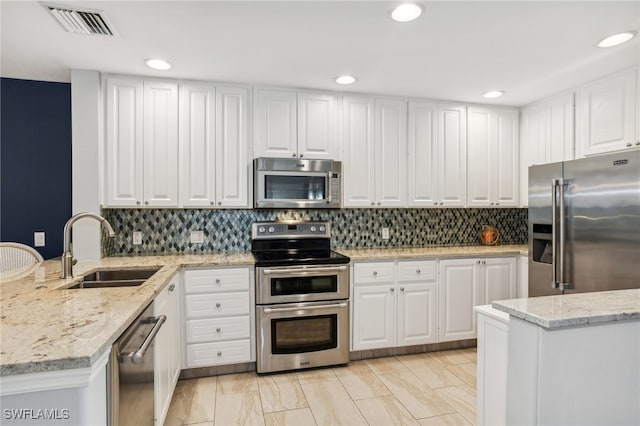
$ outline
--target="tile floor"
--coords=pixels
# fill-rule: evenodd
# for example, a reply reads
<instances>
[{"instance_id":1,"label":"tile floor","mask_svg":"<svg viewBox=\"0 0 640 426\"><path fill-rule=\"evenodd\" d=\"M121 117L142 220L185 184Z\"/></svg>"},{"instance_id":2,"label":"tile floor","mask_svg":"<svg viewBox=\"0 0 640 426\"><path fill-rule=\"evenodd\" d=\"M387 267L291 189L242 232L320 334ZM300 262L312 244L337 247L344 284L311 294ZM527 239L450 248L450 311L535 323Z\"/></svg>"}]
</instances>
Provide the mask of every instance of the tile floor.
<instances>
[{"instance_id":1,"label":"tile floor","mask_svg":"<svg viewBox=\"0 0 640 426\"><path fill-rule=\"evenodd\" d=\"M165 426L184 425L212 426L259 425L409 425L475 425L476 385L476 348L353 361L348 366L269 375L258 375L253 372L178 381Z\"/></svg>"}]
</instances>

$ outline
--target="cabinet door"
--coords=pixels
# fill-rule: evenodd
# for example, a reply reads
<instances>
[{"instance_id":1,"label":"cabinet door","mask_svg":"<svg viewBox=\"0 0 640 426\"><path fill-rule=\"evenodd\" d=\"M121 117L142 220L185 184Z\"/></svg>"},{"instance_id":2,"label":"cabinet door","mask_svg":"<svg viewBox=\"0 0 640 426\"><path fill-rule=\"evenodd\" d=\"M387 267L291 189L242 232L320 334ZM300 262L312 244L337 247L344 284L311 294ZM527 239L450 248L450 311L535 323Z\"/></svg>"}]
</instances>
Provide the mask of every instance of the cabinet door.
<instances>
[{"instance_id":1,"label":"cabinet door","mask_svg":"<svg viewBox=\"0 0 640 426\"><path fill-rule=\"evenodd\" d=\"M202 207L215 205L215 89L213 85L203 84L183 84L180 88L180 134L179 138L180 154L180 205L186 207Z\"/></svg>"},{"instance_id":2,"label":"cabinet door","mask_svg":"<svg viewBox=\"0 0 640 426\"><path fill-rule=\"evenodd\" d=\"M478 303L479 305L490 304L495 301L500 300L513 299L516 294L516 258L488 258L480 260L481 267L476 268L478 275L476 279L479 284L480 292Z\"/></svg>"},{"instance_id":3,"label":"cabinet door","mask_svg":"<svg viewBox=\"0 0 640 426\"><path fill-rule=\"evenodd\" d=\"M408 106L408 205L415 207L426 207L438 205L439 196L437 192L440 162L438 157L437 124L438 106L434 103L411 101Z\"/></svg>"},{"instance_id":4,"label":"cabinet door","mask_svg":"<svg viewBox=\"0 0 640 426\"><path fill-rule=\"evenodd\" d=\"M439 192L439 205L451 207L465 205L467 193L467 112L466 107L458 105L442 105L438 119L438 132L439 152L438 156L441 166L438 175L440 180L438 184Z\"/></svg>"},{"instance_id":5,"label":"cabinet door","mask_svg":"<svg viewBox=\"0 0 640 426\"><path fill-rule=\"evenodd\" d=\"M438 333L439 342L476 338L475 319L473 308L477 303L476 263L476 259L455 259L453 260L441 260L439 267L439 303L438 310L439 314Z\"/></svg>"},{"instance_id":6,"label":"cabinet door","mask_svg":"<svg viewBox=\"0 0 640 426\"><path fill-rule=\"evenodd\" d=\"M528 206L528 168L532 165L545 163L546 130L545 123L545 105L541 103L522 109L521 118L520 159L520 206Z\"/></svg>"},{"instance_id":7,"label":"cabinet door","mask_svg":"<svg viewBox=\"0 0 640 426\"><path fill-rule=\"evenodd\" d=\"M337 97L333 94L310 92L298 92L297 97L297 117L298 143L297 147L299 158L322 159L338 159L337 116Z\"/></svg>"},{"instance_id":8,"label":"cabinet door","mask_svg":"<svg viewBox=\"0 0 640 426\"><path fill-rule=\"evenodd\" d=\"M395 346L396 315L395 306L395 289L393 281L385 284L367 286L363 285L354 287L353 320L352 324L353 330L353 350L364 350L391 347Z\"/></svg>"},{"instance_id":9,"label":"cabinet door","mask_svg":"<svg viewBox=\"0 0 640 426\"><path fill-rule=\"evenodd\" d=\"M374 130L373 119L374 99L368 97L347 96L343 97L344 159L345 166L343 171L344 181L344 196L343 203L345 207L365 207L374 205Z\"/></svg>"},{"instance_id":10,"label":"cabinet door","mask_svg":"<svg viewBox=\"0 0 640 426\"><path fill-rule=\"evenodd\" d=\"M176 83L171 83L155 81L144 81L144 205L149 206L157 206L170 207L178 205L178 88Z\"/></svg>"},{"instance_id":11,"label":"cabinet door","mask_svg":"<svg viewBox=\"0 0 640 426\"><path fill-rule=\"evenodd\" d=\"M141 80L116 78L108 78L106 82L106 143L107 157L105 179L106 183L107 203L109 207L128 207L140 205L143 198L143 84Z\"/></svg>"},{"instance_id":12,"label":"cabinet door","mask_svg":"<svg viewBox=\"0 0 640 426\"><path fill-rule=\"evenodd\" d=\"M545 105L546 115L546 162L550 163L571 160L575 159L574 154L574 92L572 91L554 97L548 100Z\"/></svg>"},{"instance_id":13,"label":"cabinet door","mask_svg":"<svg viewBox=\"0 0 640 426\"><path fill-rule=\"evenodd\" d=\"M468 108L468 147L469 151L468 160L468 192L467 205L477 207L489 207L491 202L492 168L497 166L491 153L492 143L493 125L494 125L492 112L488 109L475 107Z\"/></svg>"},{"instance_id":14,"label":"cabinet door","mask_svg":"<svg viewBox=\"0 0 640 426\"><path fill-rule=\"evenodd\" d=\"M256 101L254 132L254 157L297 157L296 95L295 91L256 89L255 103Z\"/></svg>"},{"instance_id":15,"label":"cabinet door","mask_svg":"<svg viewBox=\"0 0 640 426\"><path fill-rule=\"evenodd\" d=\"M216 183L216 205L222 207L249 207L248 192L249 159L247 151L248 139L248 119L247 115L248 101L248 89L237 87L220 87L216 88Z\"/></svg>"},{"instance_id":16,"label":"cabinet door","mask_svg":"<svg viewBox=\"0 0 640 426\"><path fill-rule=\"evenodd\" d=\"M580 91L582 140L581 155L585 156L625 149L635 146L636 96L636 69L621 72L593 82L582 87Z\"/></svg>"},{"instance_id":17,"label":"cabinet door","mask_svg":"<svg viewBox=\"0 0 640 426\"><path fill-rule=\"evenodd\" d=\"M399 293L397 311L398 325L397 346L404 346L434 343L437 341L437 329L436 325L437 315L436 311L437 301L437 287L434 282L428 283L411 283L399 282L398 287Z\"/></svg>"},{"instance_id":18,"label":"cabinet door","mask_svg":"<svg viewBox=\"0 0 640 426\"><path fill-rule=\"evenodd\" d=\"M407 147L407 109L405 101L384 99L375 101L375 181L377 205L387 207L402 207L406 205L407 189Z\"/></svg>"},{"instance_id":19,"label":"cabinet door","mask_svg":"<svg viewBox=\"0 0 640 426\"><path fill-rule=\"evenodd\" d=\"M490 156L491 154L491 162L489 173L493 178L491 193L490 205L501 206L517 206L518 192L518 172L519 168L518 149L518 112L514 110L497 110L494 112L495 118L495 132L492 136Z\"/></svg>"}]
</instances>

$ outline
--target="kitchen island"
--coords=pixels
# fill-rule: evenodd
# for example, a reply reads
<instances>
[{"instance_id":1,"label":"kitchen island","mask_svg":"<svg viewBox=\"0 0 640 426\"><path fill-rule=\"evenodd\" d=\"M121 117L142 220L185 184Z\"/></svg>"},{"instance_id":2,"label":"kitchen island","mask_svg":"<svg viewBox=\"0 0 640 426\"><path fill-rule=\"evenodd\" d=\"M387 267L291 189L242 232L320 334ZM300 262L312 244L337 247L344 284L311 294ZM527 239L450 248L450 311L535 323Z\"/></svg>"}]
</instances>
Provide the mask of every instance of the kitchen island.
<instances>
[{"instance_id":1,"label":"kitchen island","mask_svg":"<svg viewBox=\"0 0 640 426\"><path fill-rule=\"evenodd\" d=\"M479 401L491 400L489 393L503 393L506 397L506 424L559 425L639 425L640 418L640 289L562 295L500 301L492 303L493 308L508 314L508 346L506 388L502 390L478 384ZM479 333L479 371L493 360L480 360L483 335ZM483 419L479 419L478 424L484 424Z\"/></svg>"}]
</instances>

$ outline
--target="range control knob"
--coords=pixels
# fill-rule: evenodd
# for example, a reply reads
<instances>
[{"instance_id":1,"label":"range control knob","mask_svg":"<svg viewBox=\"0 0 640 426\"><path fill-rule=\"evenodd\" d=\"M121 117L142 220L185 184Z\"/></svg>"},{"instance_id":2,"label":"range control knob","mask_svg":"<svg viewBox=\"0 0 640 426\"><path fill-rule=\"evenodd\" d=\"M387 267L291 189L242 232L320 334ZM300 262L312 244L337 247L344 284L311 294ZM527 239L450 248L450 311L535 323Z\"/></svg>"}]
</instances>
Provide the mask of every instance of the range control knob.
<instances>
[{"instance_id":1,"label":"range control knob","mask_svg":"<svg viewBox=\"0 0 640 426\"><path fill-rule=\"evenodd\" d=\"M319 231L321 232L325 232L326 228L326 227L322 225L319 227Z\"/></svg>"},{"instance_id":2,"label":"range control knob","mask_svg":"<svg viewBox=\"0 0 640 426\"><path fill-rule=\"evenodd\" d=\"M271 225L268 229L268 232L271 233L275 232L275 228L272 226Z\"/></svg>"},{"instance_id":3,"label":"range control knob","mask_svg":"<svg viewBox=\"0 0 640 426\"><path fill-rule=\"evenodd\" d=\"M258 231L260 232L258 233L264 233L266 229L264 228L266 227L259 227Z\"/></svg>"},{"instance_id":4,"label":"range control knob","mask_svg":"<svg viewBox=\"0 0 640 426\"><path fill-rule=\"evenodd\" d=\"M316 226L311 226L310 229L311 232L316 232Z\"/></svg>"}]
</instances>

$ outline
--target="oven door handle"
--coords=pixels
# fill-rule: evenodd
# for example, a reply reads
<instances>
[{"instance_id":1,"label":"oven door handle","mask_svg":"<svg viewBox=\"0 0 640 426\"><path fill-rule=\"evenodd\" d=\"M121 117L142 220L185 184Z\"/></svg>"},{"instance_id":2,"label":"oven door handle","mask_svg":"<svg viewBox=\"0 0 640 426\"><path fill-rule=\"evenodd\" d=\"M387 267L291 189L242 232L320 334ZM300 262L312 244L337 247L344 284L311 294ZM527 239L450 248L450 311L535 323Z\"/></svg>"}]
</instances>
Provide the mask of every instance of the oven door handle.
<instances>
[{"instance_id":1,"label":"oven door handle","mask_svg":"<svg viewBox=\"0 0 640 426\"><path fill-rule=\"evenodd\" d=\"M323 305L317 305L301 307L294 307L276 308L264 307L263 310L265 314L283 312L288 312L306 310L332 309L337 308L345 308L348 304L344 302L339 303Z\"/></svg>"},{"instance_id":2,"label":"oven door handle","mask_svg":"<svg viewBox=\"0 0 640 426\"><path fill-rule=\"evenodd\" d=\"M266 275L282 273L291 274L299 273L318 272L339 272L347 270L347 266L343 265L342 266L332 267L316 267L310 266L294 268L289 267L277 269L263 269L262 274Z\"/></svg>"}]
</instances>

